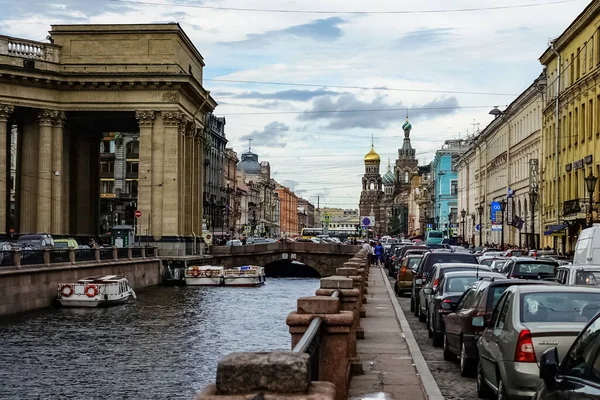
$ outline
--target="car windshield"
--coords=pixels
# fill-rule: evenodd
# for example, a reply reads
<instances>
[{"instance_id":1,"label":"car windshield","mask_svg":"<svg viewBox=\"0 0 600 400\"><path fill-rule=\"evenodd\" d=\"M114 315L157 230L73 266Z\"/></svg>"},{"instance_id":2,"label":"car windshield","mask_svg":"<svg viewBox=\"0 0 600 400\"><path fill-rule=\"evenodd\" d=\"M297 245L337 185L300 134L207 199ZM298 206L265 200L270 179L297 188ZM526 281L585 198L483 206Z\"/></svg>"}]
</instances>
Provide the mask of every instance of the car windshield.
<instances>
[{"instance_id":1,"label":"car windshield","mask_svg":"<svg viewBox=\"0 0 600 400\"><path fill-rule=\"evenodd\" d=\"M480 260L479 264L489 266L491 266L492 262L496 260L493 259L482 259L484 260Z\"/></svg>"},{"instance_id":2,"label":"car windshield","mask_svg":"<svg viewBox=\"0 0 600 400\"><path fill-rule=\"evenodd\" d=\"M580 270L576 272L575 281L575 285L600 286L600 271L590 271Z\"/></svg>"},{"instance_id":3,"label":"car windshield","mask_svg":"<svg viewBox=\"0 0 600 400\"><path fill-rule=\"evenodd\" d=\"M408 259L408 265L407 265L409 269L412 269L418 266L419 262L421 261L421 257L412 257Z\"/></svg>"},{"instance_id":4,"label":"car windshield","mask_svg":"<svg viewBox=\"0 0 600 400\"><path fill-rule=\"evenodd\" d=\"M60 248L68 248L68 243L66 242L55 242L55 246L53 247Z\"/></svg>"},{"instance_id":5,"label":"car windshield","mask_svg":"<svg viewBox=\"0 0 600 400\"><path fill-rule=\"evenodd\" d=\"M598 293L554 292L529 293L521 295L521 313L520 318L523 323L532 322L576 322L585 323L595 316L600 309L600 291Z\"/></svg>"},{"instance_id":6,"label":"car windshield","mask_svg":"<svg viewBox=\"0 0 600 400\"><path fill-rule=\"evenodd\" d=\"M556 265L552 263L540 263L535 261L533 262L518 262L512 275L537 275L541 274L546 275L554 275Z\"/></svg>"},{"instance_id":7,"label":"car windshield","mask_svg":"<svg viewBox=\"0 0 600 400\"><path fill-rule=\"evenodd\" d=\"M42 245L42 241L40 240L25 240L20 242L18 242L24 246L30 246L37 247Z\"/></svg>"},{"instance_id":8,"label":"car windshield","mask_svg":"<svg viewBox=\"0 0 600 400\"><path fill-rule=\"evenodd\" d=\"M472 283L478 280L478 276L465 276L463 277L453 277L448 279L446 283L445 292L457 292L464 293L469 287Z\"/></svg>"},{"instance_id":9,"label":"car windshield","mask_svg":"<svg viewBox=\"0 0 600 400\"><path fill-rule=\"evenodd\" d=\"M502 261L495 260L495 262L492 262L494 268L501 270L506 263L506 261ZM491 263L490 266L492 266Z\"/></svg>"},{"instance_id":10,"label":"car windshield","mask_svg":"<svg viewBox=\"0 0 600 400\"><path fill-rule=\"evenodd\" d=\"M437 232L431 231L433 232L429 232L428 236L432 238L441 238L443 237L443 233L441 232Z\"/></svg>"},{"instance_id":11,"label":"car windshield","mask_svg":"<svg viewBox=\"0 0 600 400\"><path fill-rule=\"evenodd\" d=\"M465 253L443 253L432 253L429 258L428 262L432 265L436 263L467 263L478 264L475 256L471 254Z\"/></svg>"}]
</instances>

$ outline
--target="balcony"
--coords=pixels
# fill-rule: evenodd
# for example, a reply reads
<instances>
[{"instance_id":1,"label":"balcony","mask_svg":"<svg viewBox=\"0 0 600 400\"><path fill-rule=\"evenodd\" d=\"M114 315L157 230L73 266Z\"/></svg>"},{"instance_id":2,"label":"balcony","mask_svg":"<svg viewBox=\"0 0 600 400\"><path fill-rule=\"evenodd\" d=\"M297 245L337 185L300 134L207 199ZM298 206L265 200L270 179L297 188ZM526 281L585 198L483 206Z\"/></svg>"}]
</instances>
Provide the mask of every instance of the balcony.
<instances>
[{"instance_id":1,"label":"balcony","mask_svg":"<svg viewBox=\"0 0 600 400\"><path fill-rule=\"evenodd\" d=\"M588 203L589 199L581 198L580 199L576 199L564 201L563 206L563 217L572 217L576 216L580 218L585 218L588 210Z\"/></svg>"},{"instance_id":2,"label":"balcony","mask_svg":"<svg viewBox=\"0 0 600 400\"><path fill-rule=\"evenodd\" d=\"M100 178L103 179L114 179L114 171L106 172L101 171L100 174Z\"/></svg>"},{"instance_id":3,"label":"balcony","mask_svg":"<svg viewBox=\"0 0 600 400\"><path fill-rule=\"evenodd\" d=\"M20 39L6 36L0 36L0 55L4 55L23 58L50 62L55 63L59 63L59 52L60 46L51 44L24 39Z\"/></svg>"}]
</instances>

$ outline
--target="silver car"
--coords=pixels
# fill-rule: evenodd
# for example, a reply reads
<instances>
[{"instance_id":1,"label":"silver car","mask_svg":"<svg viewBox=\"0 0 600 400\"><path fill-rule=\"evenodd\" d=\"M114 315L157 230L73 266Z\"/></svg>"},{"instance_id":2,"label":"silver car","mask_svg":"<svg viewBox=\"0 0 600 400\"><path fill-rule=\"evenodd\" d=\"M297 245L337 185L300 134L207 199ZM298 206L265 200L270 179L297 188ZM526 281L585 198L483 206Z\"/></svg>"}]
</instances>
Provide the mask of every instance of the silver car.
<instances>
[{"instance_id":1,"label":"silver car","mask_svg":"<svg viewBox=\"0 0 600 400\"><path fill-rule=\"evenodd\" d=\"M556 280L560 283L567 285L597 286L600 286L600 265L562 265L557 268L555 275Z\"/></svg>"},{"instance_id":2,"label":"silver car","mask_svg":"<svg viewBox=\"0 0 600 400\"><path fill-rule=\"evenodd\" d=\"M478 342L479 364L477 375L477 389L479 397L487 397L495 393L499 399L530 399L541 384L539 369L539 361L543 352L552 347L557 347L559 355L562 359L577 336L585 326L600 310L600 288L556 285L521 285L509 287L500 298L489 323ZM474 317L471 324L481 327L484 323L483 317Z\"/></svg>"}]
</instances>

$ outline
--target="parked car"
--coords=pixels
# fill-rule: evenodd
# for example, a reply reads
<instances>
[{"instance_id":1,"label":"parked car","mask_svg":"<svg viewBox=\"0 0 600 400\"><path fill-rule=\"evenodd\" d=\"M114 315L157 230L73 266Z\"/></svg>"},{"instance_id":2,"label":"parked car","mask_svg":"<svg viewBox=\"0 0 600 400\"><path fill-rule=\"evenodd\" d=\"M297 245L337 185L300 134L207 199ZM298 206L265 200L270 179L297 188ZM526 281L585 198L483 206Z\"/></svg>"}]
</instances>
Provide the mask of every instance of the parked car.
<instances>
[{"instance_id":1,"label":"parked car","mask_svg":"<svg viewBox=\"0 0 600 400\"><path fill-rule=\"evenodd\" d=\"M586 264L600 264L600 226L595 226L582 230L579 234L574 253L573 264L579 265Z\"/></svg>"},{"instance_id":2,"label":"parked car","mask_svg":"<svg viewBox=\"0 0 600 400\"><path fill-rule=\"evenodd\" d=\"M513 257L505 263L501 272L503 274L509 278L532 279L542 279L553 278L558 267L558 263L556 261L532 258L528 257Z\"/></svg>"},{"instance_id":3,"label":"parked car","mask_svg":"<svg viewBox=\"0 0 600 400\"><path fill-rule=\"evenodd\" d=\"M54 247L54 242L53 237L49 234L27 234L19 237L16 244L20 247L39 248L50 247Z\"/></svg>"},{"instance_id":4,"label":"parked car","mask_svg":"<svg viewBox=\"0 0 600 400\"><path fill-rule=\"evenodd\" d=\"M411 245L407 246L399 247L395 249L395 253L392 257L391 263L389 269L390 267L390 276L396 277L402 261L408 254L425 254L429 249L425 246L419 246Z\"/></svg>"},{"instance_id":5,"label":"parked car","mask_svg":"<svg viewBox=\"0 0 600 400\"><path fill-rule=\"evenodd\" d=\"M538 285L514 285L505 290L493 313L492 318L478 342L479 364L477 375L477 391L480 398L494 394L503 399L517 398L530 399L541 385L540 372L537 362L546 350L553 347L557 347L559 356L564 357L573 342L583 328L600 310L600 290L595 288L572 286ZM484 323L483 317L472 323L478 327Z\"/></svg>"},{"instance_id":6,"label":"parked car","mask_svg":"<svg viewBox=\"0 0 600 400\"><path fill-rule=\"evenodd\" d=\"M54 248L57 249L66 249L71 248L78 249L79 247L78 243L77 242L74 238L68 238L64 239L55 239L54 242Z\"/></svg>"},{"instance_id":7,"label":"parked car","mask_svg":"<svg viewBox=\"0 0 600 400\"><path fill-rule=\"evenodd\" d=\"M551 282L539 281L531 281L515 279L507 279L501 275L502 278L485 278L472 284L458 301L455 310L445 318L445 334L443 354L445 360L452 361L459 355L461 376L474 376L479 357L477 343L486 325L490 322L494 308L502 295L507 288L514 285L551 284ZM483 319L483 325L479 320L475 326L473 318Z\"/></svg>"},{"instance_id":8,"label":"parked car","mask_svg":"<svg viewBox=\"0 0 600 400\"><path fill-rule=\"evenodd\" d=\"M489 265L492 271L496 272L500 272L503 268L507 261L506 259L495 259L497 260L493 260L490 265Z\"/></svg>"},{"instance_id":9,"label":"parked car","mask_svg":"<svg viewBox=\"0 0 600 400\"><path fill-rule=\"evenodd\" d=\"M434 265L430 271L424 284L421 290L417 295L417 304L419 311L418 315L421 322L427 322L427 323L429 329L430 304L434 294L437 292L439 283L443 278L446 273L456 271L473 270L490 271L489 267L475 264L463 263L439 263Z\"/></svg>"},{"instance_id":10,"label":"parked car","mask_svg":"<svg viewBox=\"0 0 600 400\"><path fill-rule=\"evenodd\" d=\"M494 255L490 256L486 254L479 257L479 263L483 265L491 266L492 262L496 261L497 260L507 260L508 258L500 256Z\"/></svg>"},{"instance_id":11,"label":"parked car","mask_svg":"<svg viewBox=\"0 0 600 400\"><path fill-rule=\"evenodd\" d=\"M600 314L597 314L582 331L576 339L559 365L560 358L557 347L550 348L542 354L540 362L540 377L543 383L531 400L570 400L597 399L600 395L598 366L600 362L600 354L599 350L600 340Z\"/></svg>"},{"instance_id":12,"label":"parked car","mask_svg":"<svg viewBox=\"0 0 600 400\"><path fill-rule=\"evenodd\" d=\"M555 277L557 282L567 285L600 286L600 265L591 265L569 265L559 266L556 270Z\"/></svg>"},{"instance_id":13,"label":"parked car","mask_svg":"<svg viewBox=\"0 0 600 400\"><path fill-rule=\"evenodd\" d=\"M391 276L395 276L391 274L392 259L393 258L397 259L397 255L398 249L403 247L407 245L406 244L396 243L392 243L388 248L384 248L384 267L389 269L390 275Z\"/></svg>"},{"instance_id":14,"label":"parked car","mask_svg":"<svg viewBox=\"0 0 600 400\"><path fill-rule=\"evenodd\" d=\"M503 255L505 257L515 257L528 256L528 250L520 249L509 249L505 251Z\"/></svg>"},{"instance_id":15,"label":"parked car","mask_svg":"<svg viewBox=\"0 0 600 400\"><path fill-rule=\"evenodd\" d=\"M226 242L226 246L242 246L242 242L239 240L230 240Z\"/></svg>"},{"instance_id":16,"label":"parked car","mask_svg":"<svg viewBox=\"0 0 600 400\"><path fill-rule=\"evenodd\" d=\"M441 279L437 289L427 288L423 289L424 292L431 291L432 293L428 306L428 333L429 337L433 338L433 345L437 347L441 346L444 340L445 326L445 318L456 306L459 299L472 283L482 278L505 278L501 274L489 271L477 270L458 270L454 272L447 272Z\"/></svg>"},{"instance_id":17,"label":"parked car","mask_svg":"<svg viewBox=\"0 0 600 400\"><path fill-rule=\"evenodd\" d=\"M440 244L442 243L444 239L444 235L442 231L436 230L428 230L425 236L425 241L427 245L436 244Z\"/></svg>"},{"instance_id":18,"label":"parked car","mask_svg":"<svg viewBox=\"0 0 600 400\"><path fill-rule=\"evenodd\" d=\"M419 316L418 312L419 308L417 306L417 296L432 266L437 263L460 263L477 264L477 259L473 254L444 252L432 252L425 253L420 262L414 277L411 289L411 309L415 314L415 316Z\"/></svg>"},{"instance_id":19,"label":"parked car","mask_svg":"<svg viewBox=\"0 0 600 400\"><path fill-rule=\"evenodd\" d=\"M396 276L396 281L394 287L396 295L403 295L403 294L411 291L411 285L412 287L414 273L415 273L419 263L422 258L422 255L413 254L405 256L399 264L400 266Z\"/></svg>"}]
</instances>

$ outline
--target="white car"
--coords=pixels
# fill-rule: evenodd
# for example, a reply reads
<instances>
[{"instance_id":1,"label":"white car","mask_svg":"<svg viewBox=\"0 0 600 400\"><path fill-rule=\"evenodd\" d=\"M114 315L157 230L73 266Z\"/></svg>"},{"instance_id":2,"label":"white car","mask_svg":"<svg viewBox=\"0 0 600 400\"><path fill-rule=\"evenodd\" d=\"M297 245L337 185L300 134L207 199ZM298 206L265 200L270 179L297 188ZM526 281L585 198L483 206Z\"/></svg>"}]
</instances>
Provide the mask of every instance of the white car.
<instances>
[{"instance_id":1,"label":"white car","mask_svg":"<svg viewBox=\"0 0 600 400\"><path fill-rule=\"evenodd\" d=\"M226 242L226 246L242 246L242 242L239 240L230 240Z\"/></svg>"}]
</instances>

